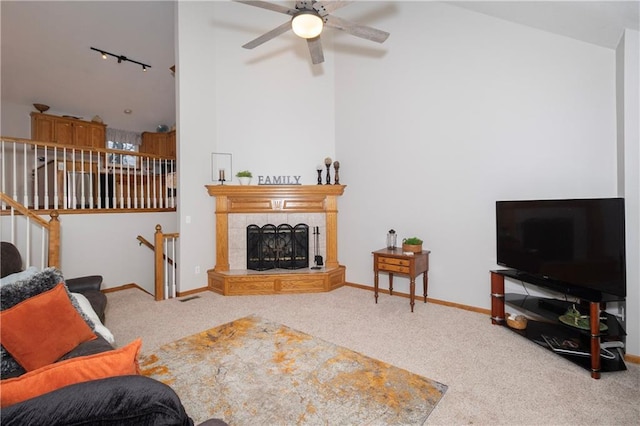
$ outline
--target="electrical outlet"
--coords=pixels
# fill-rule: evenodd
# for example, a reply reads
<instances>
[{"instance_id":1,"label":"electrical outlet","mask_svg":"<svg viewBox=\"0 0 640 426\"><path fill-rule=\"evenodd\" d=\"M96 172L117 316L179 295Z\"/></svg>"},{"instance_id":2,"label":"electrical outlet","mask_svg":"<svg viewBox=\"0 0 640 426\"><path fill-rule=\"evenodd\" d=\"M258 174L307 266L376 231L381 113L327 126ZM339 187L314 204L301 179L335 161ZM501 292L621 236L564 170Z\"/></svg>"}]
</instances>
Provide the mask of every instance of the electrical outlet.
<instances>
[{"instance_id":1,"label":"electrical outlet","mask_svg":"<svg viewBox=\"0 0 640 426\"><path fill-rule=\"evenodd\" d=\"M64 162L58 162L57 165L59 171L63 171L64 170L64 166L65 166Z\"/></svg>"},{"instance_id":2,"label":"electrical outlet","mask_svg":"<svg viewBox=\"0 0 640 426\"><path fill-rule=\"evenodd\" d=\"M195 266L195 274L199 274L200 272L200 266Z\"/></svg>"}]
</instances>

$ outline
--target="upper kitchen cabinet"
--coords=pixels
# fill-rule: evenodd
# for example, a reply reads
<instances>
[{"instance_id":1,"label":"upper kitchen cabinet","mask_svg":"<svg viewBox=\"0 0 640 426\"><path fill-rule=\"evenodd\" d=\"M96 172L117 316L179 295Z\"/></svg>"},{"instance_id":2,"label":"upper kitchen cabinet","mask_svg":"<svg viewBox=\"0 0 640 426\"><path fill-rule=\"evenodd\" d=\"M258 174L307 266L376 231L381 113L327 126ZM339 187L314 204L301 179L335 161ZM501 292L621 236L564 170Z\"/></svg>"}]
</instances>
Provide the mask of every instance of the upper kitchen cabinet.
<instances>
[{"instance_id":1,"label":"upper kitchen cabinet","mask_svg":"<svg viewBox=\"0 0 640 426\"><path fill-rule=\"evenodd\" d=\"M140 153L152 154L176 158L176 134L175 130L166 133L154 132L142 132L142 143L139 150Z\"/></svg>"},{"instance_id":2,"label":"upper kitchen cabinet","mask_svg":"<svg viewBox=\"0 0 640 426\"><path fill-rule=\"evenodd\" d=\"M79 147L102 148L106 148L106 125L101 123L93 122L89 122L77 119L65 117L61 117L34 112L31 112L31 139L36 141L51 142Z\"/></svg>"}]
</instances>

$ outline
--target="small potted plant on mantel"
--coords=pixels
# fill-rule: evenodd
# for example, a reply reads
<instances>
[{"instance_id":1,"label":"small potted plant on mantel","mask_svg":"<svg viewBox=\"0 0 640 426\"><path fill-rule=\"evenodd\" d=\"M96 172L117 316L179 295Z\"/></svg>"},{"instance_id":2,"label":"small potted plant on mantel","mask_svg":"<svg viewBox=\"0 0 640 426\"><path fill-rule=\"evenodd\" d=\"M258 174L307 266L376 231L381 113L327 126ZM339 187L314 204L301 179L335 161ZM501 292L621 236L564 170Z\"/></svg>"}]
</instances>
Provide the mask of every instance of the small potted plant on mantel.
<instances>
[{"instance_id":1,"label":"small potted plant on mantel","mask_svg":"<svg viewBox=\"0 0 640 426\"><path fill-rule=\"evenodd\" d=\"M251 181L252 175L252 173L248 170L244 170L236 173L236 177L238 177L241 186L242 185L249 185Z\"/></svg>"},{"instance_id":2,"label":"small potted plant on mantel","mask_svg":"<svg viewBox=\"0 0 640 426\"><path fill-rule=\"evenodd\" d=\"M423 240L417 237L411 237L403 239L402 244L402 248L403 252L410 253L422 253L422 248Z\"/></svg>"}]
</instances>

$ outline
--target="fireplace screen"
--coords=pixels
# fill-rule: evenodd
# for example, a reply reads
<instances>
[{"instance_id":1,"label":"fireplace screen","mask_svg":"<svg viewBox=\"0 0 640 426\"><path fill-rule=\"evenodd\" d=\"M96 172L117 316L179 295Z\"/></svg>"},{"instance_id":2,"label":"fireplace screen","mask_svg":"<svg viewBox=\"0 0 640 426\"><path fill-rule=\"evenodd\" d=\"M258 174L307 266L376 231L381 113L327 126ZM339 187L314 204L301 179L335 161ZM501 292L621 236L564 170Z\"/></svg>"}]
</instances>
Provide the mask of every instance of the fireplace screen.
<instances>
[{"instance_id":1,"label":"fireplace screen","mask_svg":"<svg viewBox=\"0 0 640 426\"><path fill-rule=\"evenodd\" d=\"M275 225L268 224L261 227L252 224L247 227L247 269L262 271L276 268L289 269L296 269L307 268L309 264L309 249L308 224L299 224L293 227L287 224Z\"/></svg>"}]
</instances>

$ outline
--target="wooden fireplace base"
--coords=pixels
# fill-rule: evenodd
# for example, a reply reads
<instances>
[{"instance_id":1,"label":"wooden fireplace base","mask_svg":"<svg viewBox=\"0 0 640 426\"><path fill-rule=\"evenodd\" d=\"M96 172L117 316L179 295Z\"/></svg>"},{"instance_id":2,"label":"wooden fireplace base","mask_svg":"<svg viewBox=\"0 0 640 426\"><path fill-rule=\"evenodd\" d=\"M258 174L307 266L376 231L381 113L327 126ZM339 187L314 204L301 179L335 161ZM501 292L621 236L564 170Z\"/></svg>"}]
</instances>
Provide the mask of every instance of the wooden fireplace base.
<instances>
[{"instance_id":1,"label":"wooden fireplace base","mask_svg":"<svg viewBox=\"0 0 640 426\"><path fill-rule=\"evenodd\" d=\"M251 295L284 294L327 292L345 285L345 267L340 265L334 268L325 268L318 270L307 269L297 270L283 270L279 269L266 271L234 270L219 272L212 269L208 271L208 289L225 296L232 295Z\"/></svg>"}]
</instances>

